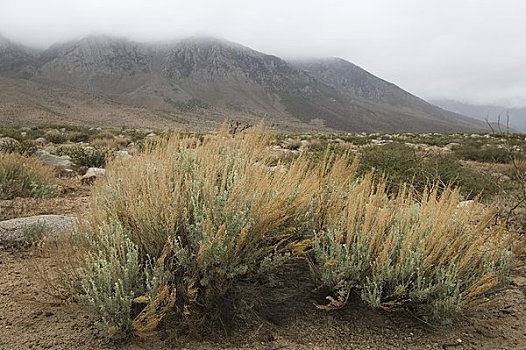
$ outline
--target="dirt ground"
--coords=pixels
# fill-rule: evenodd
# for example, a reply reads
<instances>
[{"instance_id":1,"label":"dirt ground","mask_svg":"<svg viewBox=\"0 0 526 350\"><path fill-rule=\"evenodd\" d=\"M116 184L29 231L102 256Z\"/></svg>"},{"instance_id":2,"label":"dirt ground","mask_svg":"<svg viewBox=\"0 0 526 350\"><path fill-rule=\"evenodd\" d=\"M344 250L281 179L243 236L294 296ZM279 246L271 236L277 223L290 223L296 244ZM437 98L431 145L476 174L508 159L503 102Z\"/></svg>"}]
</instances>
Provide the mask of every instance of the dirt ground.
<instances>
[{"instance_id":1,"label":"dirt ground","mask_svg":"<svg viewBox=\"0 0 526 350\"><path fill-rule=\"evenodd\" d=\"M388 349L509 349L526 349L526 266L515 269L510 287L499 292L494 300L480 310L474 311L453 326L443 327L429 325L415 318L405 311L390 312L372 309L354 301L343 311L326 311L317 309L312 301L298 301L292 308L294 312L284 316L282 309L272 318L272 310L267 310L270 316L257 322L237 325L231 335L211 335L202 340L181 336L172 336L165 331L145 339L133 339L125 344L113 344L106 341L96 327L96 317L76 303L63 301L47 294L46 280L38 277L38 271L52 271L56 266L56 260L27 250L22 251L4 248L0 248L0 303L0 349L131 349L184 349L193 350L216 349Z\"/></svg>"}]
</instances>

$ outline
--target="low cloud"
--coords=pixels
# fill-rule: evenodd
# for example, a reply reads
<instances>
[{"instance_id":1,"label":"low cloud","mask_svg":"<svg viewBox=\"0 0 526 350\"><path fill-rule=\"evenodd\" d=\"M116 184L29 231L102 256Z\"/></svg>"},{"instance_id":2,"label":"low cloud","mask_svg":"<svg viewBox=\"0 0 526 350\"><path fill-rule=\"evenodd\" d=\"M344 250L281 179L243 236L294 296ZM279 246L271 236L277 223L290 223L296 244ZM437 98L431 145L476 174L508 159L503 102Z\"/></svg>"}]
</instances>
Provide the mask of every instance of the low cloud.
<instances>
[{"instance_id":1,"label":"low cloud","mask_svg":"<svg viewBox=\"0 0 526 350\"><path fill-rule=\"evenodd\" d=\"M427 98L446 98L481 104L495 103L526 107L526 44L524 46L526 2L515 0L492 1L488 0L440 1L387 0L359 1L325 0L254 1L244 0L195 0L186 2L163 0L74 0L0 0L0 33L13 40L32 46L44 48L55 42L78 38L91 34L105 34L121 36L140 41L167 40L193 35L211 35L235 41L261 51L286 57L304 57L339 56L357 64L379 76L395 83L415 94Z\"/></svg>"}]
</instances>

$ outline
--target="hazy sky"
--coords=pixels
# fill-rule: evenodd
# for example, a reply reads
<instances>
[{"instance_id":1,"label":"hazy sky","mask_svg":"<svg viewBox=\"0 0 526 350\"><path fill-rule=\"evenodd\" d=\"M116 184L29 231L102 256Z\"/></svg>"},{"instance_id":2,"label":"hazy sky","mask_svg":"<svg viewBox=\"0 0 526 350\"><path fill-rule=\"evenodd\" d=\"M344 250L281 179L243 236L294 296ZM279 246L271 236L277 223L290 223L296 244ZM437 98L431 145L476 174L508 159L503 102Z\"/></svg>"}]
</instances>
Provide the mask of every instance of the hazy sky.
<instances>
[{"instance_id":1,"label":"hazy sky","mask_svg":"<svg viewBox=\"0 0 526 350\"><path fill-rule=\"evenodd\" d=\"M477 103L498 103L526 107L526 1L522 0L322 0L189 0L185 1L153 0L0 0L0 32L9 39L33 46L45 47L53 43L92 34L106 34L124 36L139 41L172 39L192 35L211 35L235 41L260 51L284 57L313 56L339 56L359 65L375 74L425 98L448 98Z\"/></svg>"}]
</instances>

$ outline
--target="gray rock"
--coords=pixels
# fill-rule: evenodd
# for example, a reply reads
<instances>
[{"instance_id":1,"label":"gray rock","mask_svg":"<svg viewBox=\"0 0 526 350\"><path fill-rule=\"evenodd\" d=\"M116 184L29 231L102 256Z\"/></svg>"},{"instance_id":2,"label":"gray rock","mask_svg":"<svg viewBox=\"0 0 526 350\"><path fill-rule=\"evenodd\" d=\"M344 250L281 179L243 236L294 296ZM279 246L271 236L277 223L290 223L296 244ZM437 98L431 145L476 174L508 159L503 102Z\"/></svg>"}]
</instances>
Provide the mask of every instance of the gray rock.
<instances>
[{"instance_id":1,"label":"gray rock","mask_svg":"<svg viewBox=\"0 0 526 350\"><path fill-rule=\"evenodd\" d=\"M64 157L53 155L50 153L44 150L39 150L34 153L33 157L48 165L52 166L56 168L63 169L71 168L74 165L72 161Z\"/></svg>"},{"instance_id":2,"label":"gray rock","mask_svg":"<svg viewBox=\"0 0 526 350\"><path fill-rule=\"evenodd\" d=\"M20 145L20 142L13 138L9 137L0 137L0 151L6 150L7 148Z\"/></svg>"},{"instance_id":3,"label":"gray rock","mask_svg":"<svg viewBox=\"0 0 526 350\"><path fill-rule=\"evenodd\" d=\"M106 170L102 168L90 167L86 172L81 178L81 183L86 184L90 184L94 182L97 177L105 175L106 171Z\"/></svg>"},{"instance_id":4,"label":"gray rock","mask_svg":"<svg viewBox=\"0 0 526 350\"><path fill-rule=\"evenodd\" d=\"M131 156L128 151L124 150L121 150L113 152L114 157L121 159L128 159L132 158L132 154Z\"/></svg>"},{"instance_id":5,"label":"gray rock","mask_svg":"<svg viewBox=\"0 0 526 350\"><path fill-rule=\"evenodd\" d=\"M77 218L69 216L57 215L40 215L28 217L18 218L4 221L0 221L0 243L9 244L18 244L37 240L45 237L52 239L71 232L76 229L78 223Z\"/></svg>"}]
</instances>

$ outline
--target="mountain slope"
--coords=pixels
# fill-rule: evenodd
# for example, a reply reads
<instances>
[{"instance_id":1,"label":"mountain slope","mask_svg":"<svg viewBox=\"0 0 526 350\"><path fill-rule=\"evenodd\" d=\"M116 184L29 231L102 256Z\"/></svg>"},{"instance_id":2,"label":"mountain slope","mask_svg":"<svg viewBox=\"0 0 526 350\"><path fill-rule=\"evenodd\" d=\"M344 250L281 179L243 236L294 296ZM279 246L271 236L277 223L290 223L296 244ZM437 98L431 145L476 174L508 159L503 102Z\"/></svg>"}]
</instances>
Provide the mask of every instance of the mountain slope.
<instances>
[{"instance_id":1,"label":"mountain slope","mask_svg":"<svg viewBox=\"0 0 526 350\"><path fill-rule=\"evenodd\" d=\"M433 103L447 110L465 115L483 121L487 120L493 124L497 124L500 115L500 126L502 131L506 130L507 117L509 114L509 127L522 132L526 132L526 107L520 108L511 108L502 106L486 105L474 105L451 100L434 100Z\"/></svg>"},{"instance_id":2,"label":"mountain slope","mask_svg":"<svg viewBox=\"0 0 526 350\"><path fill-rule=\"evenodd\" d=\"M217 119L221 114L252 119L265 119L270 122L314 128L327 127L332 129L352 131L458 131L484 128L484 124L449 113L429 104L343 60L331 60L315 62L289 63L278 57L262 53L232 42L210 38L192 38L170 43L142 44L125 39L102 36L92 36L80 40L53 46L36 56L22 47L7 42L4 56L10 58L3 63L0 75L11 77L21 77L19 71L36 83L64 89L73 88L119 105L177 114L195 114L207 118Z\"/></svg>"},{"instance_id":3,"label":"mountain slope","mask_svg":"<svg viewBox=\"0 0 526 350\"><path fill-rule=\"evenodd\" d=\"M38 64L37 60L38 56L38 52L17 44L13 43L7 39L0 35L0 74L2 75L14 77L30 77L33 75Z\"/></svg>"},{"instance_id":4,"label":"mountain slope","mask_svg":"<svg viewBox=\"0 0 526 350\"><path fill-rule=\"evenodd\" d=\"M366 104L372 110L384 111L398 117L399 123L417 123L413 127L419 128L433 127L443 131L452 131L450 126L455 124L457 128L471 128L475 125L482 127L480 123L460 115L444 110L425 101L413 95L393 84L377 77L356 65L339 58L330 58L326 59L296 61L296 65L318 79L342 92L357 104Z\"/></svg>"}]
</instances>

